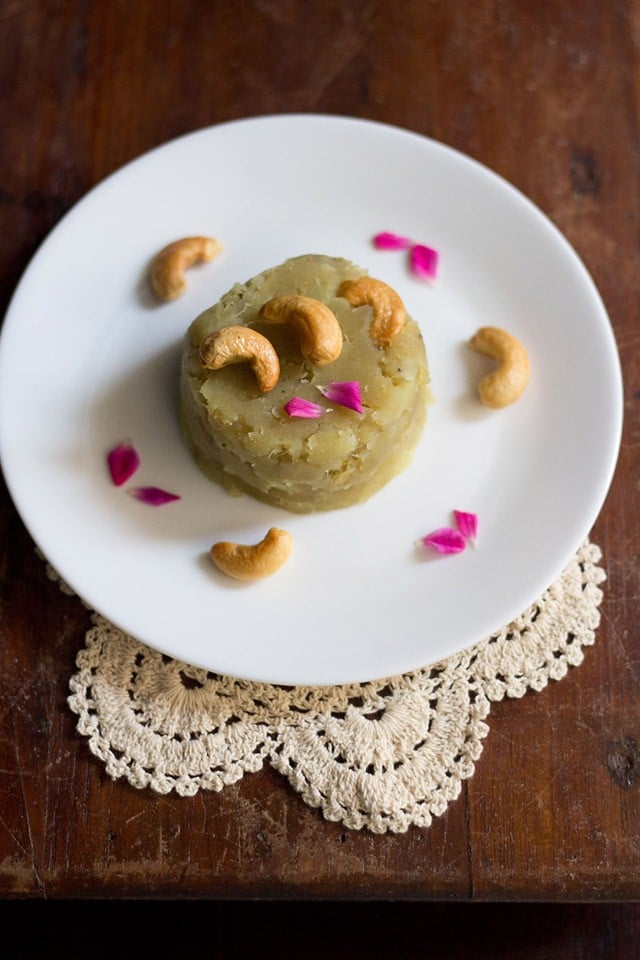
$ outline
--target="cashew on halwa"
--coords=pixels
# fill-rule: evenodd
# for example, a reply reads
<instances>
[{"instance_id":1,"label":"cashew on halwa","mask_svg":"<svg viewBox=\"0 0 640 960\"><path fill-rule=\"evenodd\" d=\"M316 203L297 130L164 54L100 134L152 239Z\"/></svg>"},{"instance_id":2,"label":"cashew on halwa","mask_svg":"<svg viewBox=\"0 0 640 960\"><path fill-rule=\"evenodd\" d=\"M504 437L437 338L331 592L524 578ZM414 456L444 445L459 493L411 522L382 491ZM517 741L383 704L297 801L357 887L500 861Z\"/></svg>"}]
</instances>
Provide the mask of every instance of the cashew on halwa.
<instances>
[{"instance_id":1,"label":"cashew on halwa","mask_svg":"<svg viewBox=\"0 0 640 960\"><path fill-rule=\"evenodd\" d=\"M398 334L404 327L406 319L406 311L402 301L396 291L382 281L368 276L364 276L356 280L345 280L338 289L338 296L345 298L354 307L368 305L372 307L373 314L369 329L369 333L372 339L378 346L383 347L387 346L392 338Z\"/></svg>"},{"instance_id":2,"label":"cashew on halwa","mask_svg":"<svg viewBox=\"0 0 640 960\"><path fill-rule=\"evenodd\" d=\"M280 365L277 353L269 340L257 331L243 325L231 325L223 328L205 337L199 348L200 363L206 368L214 371L230 364L246 362L250 364L262 393L270 392L277 384L280 372Z\"/></svg>"},{"instance_id":3,"label":"cashew on halwa","mask_svg":"<svg viewBox=\"0 0 640 960\"><path fill-rule=\"evenodd\" d=\"M272 324L287 323L297 330L300 340L300 348L304 357L316 366L323 366L336 360L342 351L343 337L339 322L331 309L322 302L310 297L298 295L286 295L273 298L265 303L259 311L259 318Z\"/></svg>"}]
</instances>

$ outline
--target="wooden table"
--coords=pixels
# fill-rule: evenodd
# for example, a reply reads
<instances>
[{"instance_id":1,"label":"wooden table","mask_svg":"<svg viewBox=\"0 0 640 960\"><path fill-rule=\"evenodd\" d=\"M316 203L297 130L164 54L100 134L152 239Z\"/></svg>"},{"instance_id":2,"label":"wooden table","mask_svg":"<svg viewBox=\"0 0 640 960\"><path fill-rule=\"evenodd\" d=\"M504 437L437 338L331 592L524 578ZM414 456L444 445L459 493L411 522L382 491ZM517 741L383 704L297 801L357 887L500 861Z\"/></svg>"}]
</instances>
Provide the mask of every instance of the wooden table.
<instances>
[{"instance_id":1,"label":"wooden table","mask_svg":"<svg viewBox=\"0 0 640 960\"><path fill-rule=\"evenodd\" d=\"M640 527L637 510L640 435L639 304L640 284L640 0L551 0L543 4L529 0L324 0L210 0L4 1L0 6L1 176L0 187L0 284L3 309L36 247L61 217L89 188L138 154L184 132L242 116L298 111L350 115L400 125L458 148L505 176L546 212L574 245L593 275L611 315L623 363L626 395L624 438L617 473L591 538L601 546L608 575L597 642L581 667L540 693L495 705L482 759L458 800L428 829L382 837L324 822L268 767L217 794L201 792L194 797L160 796L110 780L77 731L65 699L88 619L82 604L50 583L4 487L0 505L0 890L2 898L231 898L617 901L640 899Z\"/></svg>"}]
</instances>

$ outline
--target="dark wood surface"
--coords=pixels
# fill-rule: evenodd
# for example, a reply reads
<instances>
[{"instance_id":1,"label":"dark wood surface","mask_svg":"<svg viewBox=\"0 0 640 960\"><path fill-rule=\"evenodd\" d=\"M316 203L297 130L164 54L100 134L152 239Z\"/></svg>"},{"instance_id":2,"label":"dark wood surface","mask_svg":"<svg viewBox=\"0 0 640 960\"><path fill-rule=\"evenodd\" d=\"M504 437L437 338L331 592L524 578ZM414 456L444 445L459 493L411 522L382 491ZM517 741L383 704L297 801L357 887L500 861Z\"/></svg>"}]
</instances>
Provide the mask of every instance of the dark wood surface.
<instances>
[{"instance_id":1,"label":"dark wood surface","mask_svg":"<svg viewBox=\"0 0 640 960\"><path fill-rule=\"evenodd\" d=\"M30 932L19 960L68 958L70 954L100 960L134 960L151 952L158 957L204 955L209 960L242 960L258 955L265 960L279 959L291 944L296 956L308 960L351 960L355 957L374 957L378 960L421 960L427 955L446 960L637 960L640 941L640 904L481 904L402 902L181 901L168 903L164 901L12 901L0 905L3 931Z\"/></svg>"},{"instance_id":2,"label":"dark wood surface","mask_svg":"<svg viewBox=\"0 0 640 960\"><path fill-rule=\"evenodd\" d=\"M282 112L336 113L388 122L436 138L476 158L513 182L547 213L577 249L598 285L614 326L624 370L626 402L623 444L616 476L591 536L602 548L608 576L597 641L581 667L540 693L495 705L482 758L458 800L428 829L381 837L345 830L312 810L269 768L221 791L188 798L158 796L109 779L79 733L65 701L77 651L82 647L88 617L81 604L51 583L3 486L0 495L0 898L134 898L629 901L640 899L640 523L638 519L640 232L640 2L636 0L460 0L325 0L60 1L1 0L0 7L0 307L4 310L31 255L59 218L99 180L142 152L184 132L237 117Z\"/></svg>"}]
</instances>

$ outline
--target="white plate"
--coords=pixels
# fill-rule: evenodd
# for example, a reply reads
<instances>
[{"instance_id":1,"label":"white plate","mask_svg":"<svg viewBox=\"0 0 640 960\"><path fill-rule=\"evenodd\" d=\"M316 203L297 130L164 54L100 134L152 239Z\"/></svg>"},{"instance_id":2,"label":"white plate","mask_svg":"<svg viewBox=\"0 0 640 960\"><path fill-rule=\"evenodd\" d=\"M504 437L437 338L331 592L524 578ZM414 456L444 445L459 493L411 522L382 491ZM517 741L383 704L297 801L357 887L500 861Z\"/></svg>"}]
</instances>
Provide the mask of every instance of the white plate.
<instances>
[{"instance_id":1,"label":"white plate","mask_svg":"<svg viewBox=\"0 0 640 960\"><path fill-rule=\"evenodd\" d=\"M175 658L236 677L288 684L329 684L382 678L439 660L487 636L521 612L549 586L590 531L608 491L619 449L622 417L621 377L614 335L597 289L575 252L548 219L516 189L478 163L436 142L394 127L334 116L288 115L237 121L188 134L142 156L102 182L68 213L38 250L15 292L0 339L0 456L9 491L34 541L87 605L141 641ZM296 516L244 497L234 499L203 478L182 444L175 416L180 341L192 318L233 285L289 257L310 252L348 257L397 289L424 332L436 401L412 465L366 504L327 514ZM465 345L478 326L500 325L522 340L530 355L532 374L526 393L511 407L492 412L477 403L474 383L487 363ZM289 563L273 577L250 586L226 580L208 562L208 548L217 539L256 542L271 524L289 528L296 544ZM187 293L173 304L157 306L147 293L147 262L166 242L194 232L219 236L225 250L215 262L189 271ZM135 442L143 465L128 485L156 484L181 494L181 501L159 508L145 506L111 484L105 465L105 452L124 437ZM415 550L416 538L450 522L453 508L477 512L480 526L478 547L457 555L429 557ZM434 287L412 277L403 253L375 251L370 240L380 230L393 230L440 249L442 270Z\"/></svg>"}]
</instances>

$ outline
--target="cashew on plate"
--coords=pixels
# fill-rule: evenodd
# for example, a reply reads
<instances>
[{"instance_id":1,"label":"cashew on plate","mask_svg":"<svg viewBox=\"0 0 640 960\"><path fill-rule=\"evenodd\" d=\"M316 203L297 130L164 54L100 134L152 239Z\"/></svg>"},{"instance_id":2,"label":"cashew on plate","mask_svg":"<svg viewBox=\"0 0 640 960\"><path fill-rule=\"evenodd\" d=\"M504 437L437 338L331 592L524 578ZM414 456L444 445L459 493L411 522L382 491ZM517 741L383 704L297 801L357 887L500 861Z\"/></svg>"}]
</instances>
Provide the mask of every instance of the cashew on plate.
<instances>
[{"instance_id":1,"label":"cashew on plate","mask_svg":"<svg viewBox=\"0 0 640 960\"><path fill-rule=\"evenodd\" d=\"M194 236L181 238L169 244L159 251L153 259L150 268L150 277L151 285L157 297L163 301L171 301L182 295L186 289L185 270L197 263L211 261L221 252L222 246L218 240L212 237Z\"/></svg>"},{"instance_id":2,"label":"cashew on plate","mask_svg":"<svg viewBox=\"0 0 640 960\"><path fill-rule=\"evenodd\" d=\"M529 381L530 367L528 355L522 344L514 337L502 329L494 327L484 327L479 329L469 341L470 346L478 352L495 360L497 364L496 369L482 377L478 383L478 393L483 404L491 408L503 408L517 400L523 392Z\"/></svg>"},{"instance_id":3,"label":"cashew on plate","mask_svg":"<svg viewBox=\"0 0 640 960\"><path fill-rule=\"evenodd\" d=\"M272 526L261 541L251 546L224 541L216 543L211 547L210 556L213 563L220 571L235 579L243 581L253 581L270 576L283 566L292 551L293 537L286 531Z\"/></svg>"}]
</instances>

